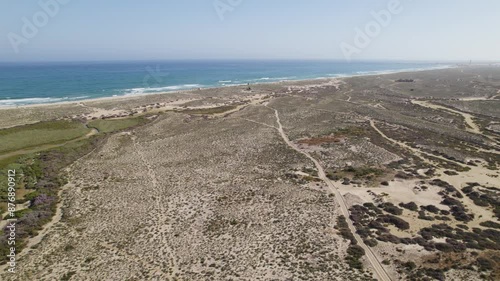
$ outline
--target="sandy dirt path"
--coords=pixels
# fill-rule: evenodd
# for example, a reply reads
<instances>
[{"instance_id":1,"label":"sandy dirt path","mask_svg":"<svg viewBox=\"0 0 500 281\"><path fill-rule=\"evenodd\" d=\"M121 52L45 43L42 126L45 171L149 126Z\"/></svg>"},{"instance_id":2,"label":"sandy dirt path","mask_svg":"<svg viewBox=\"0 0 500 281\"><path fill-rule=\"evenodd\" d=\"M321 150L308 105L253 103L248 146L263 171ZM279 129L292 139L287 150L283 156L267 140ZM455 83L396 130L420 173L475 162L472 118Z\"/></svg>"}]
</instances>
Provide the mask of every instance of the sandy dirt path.
<instances>
[{"instance_id":1,"label":"sandy dirt path","mask_svg":"<svg viewBox=\"0 0 500 281\"><path fill-rule=\"evenodd\" d=\"M51 221L44 225L41 231L35 236L28 239L26 245L21 252L17 254L17 260L27 255L32 251L33 247L42 242L45 237L51 233L54 228L61 220L63 216L64 197L63 193L68 190L75 187L71 179L71 175L73 167L76 163L97 150L95 147L92 151L76 160L68 167L64 170L69 174L70 178L67 184L58 191L59 202L56 205L56 212L52 218ZM163 272L163 268L153 265L145 263L143 259L139 256L131 254L108 243L101 243L101 247L115 252L119 252L127 258L130 262L134 262L141 265L145 268L149 267L153 267L156 272ZM9 264L0 265L0 272L5 272ZM175 264L174 274L176 273L177 265ZM156 176L154 176L155 180L156 182Z\"/></svg>"},{"instance_id":2,"label":"sandy dirt path","mask_svg":"<svg viewBox=\"0 0 500 281\"><path fill-rule=\"evenodd\" d=\"M30 202L28 201L22 204L16 204L16 211L20 211L29 208L30 204ZM0 222L0 229L4 229L4 228L7 224L9 221L5 219L2 219ZM2 217L0 218L5 218L9 213L9 211L7 209L5 212L0 215Z\"/></svg>"},{"instance_id":3,"label":"sandy dirt path","mask_svg":"<svg viewBox=\"0 0 500 281\"><path fill-rule=\"evenodd\" d=\"M49 223L45 224L40 232L36 236L29 238L26 245L20 253L18 253L16 259L18 259L30 252L31 248L41 242L45 236L49 233L53 226L61 220L62 216L62 208L63 204L62 193L66 190L72 185L70 181L68 184L67 184L59 190L58 195L59 201L56 206L56 212ZM67 144L89 138L99 133L96 129L92 129L89 133L84 136L78 138L61 144L41 146L34 149L28 149L20 150L6 154L0 156L0 160L6 158L24 154L33 153L45 150L63 146ZM0 267L0 272L4 272L8 265L9 264L5 264ZM7 224L7 220L0 222L0 228L2 228ZM18 211L19 210L25 209L29 206L25 204L23 207L15 209ZM81 158L73 162L75 163L81 159ZM67 170L68 172L70 168L68 166Z\"/></svg>"},{"instance_id":4,"label":"sandy dirt path","mask_svg":"<svg viewBox=\"0 0 500 281\"><path fill-rule=\"evenodd\" d=\"M27 239L27 243L21 252L17 254L16 260L18 260L22 257L29 253L33 247L41 242L50 232L53 228L53 226L60 222L62 218L63 212L62 208L64 204L64 200L63 195L64 191L65 191L71 187L74 187L70 177L67 184L58 191L58 195L59 201L56 205L56 212L53 216L50 222L49 222L43 226L41 231L35 236ZM71 170L75 163L79 161L96 150L96 148L92 150L92 151L76 160L69 166L64 170L71 175ZM0 272L4 272L9 264L5 264L0 267ZM94 129L89 134L93 133L95 131L96 135L98 131Z\"/></svg>"},{"instance_id":5,"label":"sandy dirt path","mask_svg":"<svg viewBox=\"0 0 500 281\"><path fill-rule=\"evenodd\" d=\"M473 115L449 108L431 103L427 101L422 101L412 100L411 102L414 104L433 109L439 110L443 110L460 115L464 118L466 125L466 130L469 132L477 134L483 135L478 125L474 122L473 117Z\"/></svg>"},{"instance_id":6,"label":"sandy dirt path","mask_svg":"<svg viewBox=\"0 0 500 281\"><path fill-rule=\"evenodd\" d=\"M471 114L463 112L443 106L433 104L427 101L422 101L412 100L412 103L420 106L425 107L432 109L439 110L444 110L456 114L461 115L464 119L465 124L466 122L466 131L472 133L483 136L483 137L487 138L491 141L490 144L491 145L498 148L497 140L493 137L486 134L482 132L480 128L474 120L473 117L475 117ZM491 153L500 154L499 151L484 151Z\"/></svg>"},{"instance_id":7,"label":"sandy dirt path","mask_svg":"<svg viewBox=\"0 0 500 281\"><path fill-rule=\"evenodd\" d=\"M369 121L372 128L380 135L385 139L393 143L409 150L414 153L414 155L418 157L423 161L429 164L433 165L437 165L439 163L436 163L423 156L424 155L435 158L441 159L441 160L449 162L454 163L463 167L465 167L463 164L459 163L438 155L434 155L417 149L400 141L398 141L389 137L384 133L375 125L375 121L370 119Z\"/></svg>"},{"instance_id":8,"label":"sandy dirt path","mask_svg":"<svg viewBox=\"0 0 500 281\"><path fill-rule=\"evenodd\" d=\"M154 220L156 229L160 236L161 245L158 245L165 249L170 257L169 258L172 266L170 271L164 271L166 270L157 268L155 273L162 275L162 278L168 278L168 280L175 280L176 276L179 272L179 267L173 250L169 244L169 242L165 234L165 222L168 221L167 214L167 210L164 203L165 202L159 181L155 171L145 155L137 141L137 136L131 134L131 138L137 154L138 154L141 161L146 168L147 174L153 187L156 199L155 206L155 212L150 215L158 217Z\"/></svg>"},{"instance_id":9,"label":"sandy dirt path","mask_svg":"<svg viewBox=\"0 0 500 281\"><path fill-rule=\"evenodd\" d=\"M44 225L42 230L35 236L27 240L27 243L20 253L17 253L16 260L18 260L30 252L33 246L34 246L41 242L46 235L51 231L54 225L61 221L62 215L62 211L63 201L64 200L60 199L56 206L56 213L52 218L50 222ZM0 266L0 272L5 272L9 264L7 263ZM63 191L67 188L69 184L64 187L58 192L58 197L61 198Z\"/></svg>"},{"instance_id":10,"label":"sandy dirt path","mask_svg":"<svg viewBox=\"0 0 500 281\"><path fill-rule=\"evenodd\" d=\"M497 178L500 177L500 171L492 171L480 166L467 166L470 170L466 172L460 172L460 175L456 176L451 176L444 174L445 168L437 168L438 178L447 182L458 188L458 190L463 196L463 201L471 212L481 217L481 219L477 219L472 222L475 226L479 226L479 222L491 220L495 221L493 212L478 206L467 196L460 189L465 186L467 182L477 182L483 185L488 186L492 185L499 187L499 182ZM404 143L391 138L386 135L376 127L374 120L370 120L371 127L387 140L411 151L415 154L414 155L420 158L427 163L433 165L439 165L424 157L424 155L430 156L454 163L465 167L465 166L457 162L452 161L441 156L434 155L414 148Z\"/></svg>"},{"instance_id":11,"label":"sandy dirt path","mask_svg":"<svg viewBox=\"0 0 500 281\"><path fill-rule=\"evenodd\" d=\"M335 197L340 207L342 214L346 219L350 230L353 234L359 246L361 246L365 251L368 262L370 263L376 275L378 280L386 281L390 281L391 279L378 258L371 248L365 245L363 240L357 233L349 214L348 208L346 203L338 188L336 188L332 182L328 179L321 164L313 157L308 153L302 150L292 142L289 139L285 132L281 123L278 110L265 106L273 110L274 110L278 127L277 129L284 141L289 147L305 156L314 163L318 171L318 177L325 182L331 193L335 194Z\"/></svg>"}]
</instances>

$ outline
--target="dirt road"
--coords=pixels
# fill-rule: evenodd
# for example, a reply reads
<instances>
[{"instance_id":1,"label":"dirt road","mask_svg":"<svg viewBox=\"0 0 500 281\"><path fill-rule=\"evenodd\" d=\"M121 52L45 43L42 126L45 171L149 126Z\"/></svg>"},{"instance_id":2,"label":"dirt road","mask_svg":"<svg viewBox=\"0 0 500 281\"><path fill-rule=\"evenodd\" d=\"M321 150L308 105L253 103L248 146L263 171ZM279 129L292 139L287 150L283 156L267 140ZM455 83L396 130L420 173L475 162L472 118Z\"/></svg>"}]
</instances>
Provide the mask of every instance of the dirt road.
<instances>
[{"instance_id":1,"label":"dirt road","mask_svg":"<svg viewBox=\"0 0 500 281\"><path fill-rule=\"evenodd\" d=\"M460 115L464 118L466 125L466 130L472 133L479 134L483 135L478 125L474 122L473 117L473 115L456 110L442 106L430 103L426 101L422 101L412 100L412 103L418 105L429 108L439 110L443 110Z\"/></svg>"},{"instance_id":2,"label":"dirt road","mask_svg":"<svg viewBox=\"0 0 500 281\"><path fill-rule=\"evenodd\" d=\"M273 110L274 110L278 127L277 129L283 139L288 146L309 159L314 163L318 171L318 177L325 182L331 193L335 194L335 197L340 207L342 214L346 219L350 230L353 234L359 246L361 246L365 251L367 259L373 268L378 280L386 281L390 281L391 279L372 249L365 245L362 238L358 235L351 219L350 219L347 205L341 193L327 177L321 164L313 157L308 153L302 150L292 142L289 139L285 132L281 123L278 110L267 106L265 106Z\"/></svg>"}]
</instances>

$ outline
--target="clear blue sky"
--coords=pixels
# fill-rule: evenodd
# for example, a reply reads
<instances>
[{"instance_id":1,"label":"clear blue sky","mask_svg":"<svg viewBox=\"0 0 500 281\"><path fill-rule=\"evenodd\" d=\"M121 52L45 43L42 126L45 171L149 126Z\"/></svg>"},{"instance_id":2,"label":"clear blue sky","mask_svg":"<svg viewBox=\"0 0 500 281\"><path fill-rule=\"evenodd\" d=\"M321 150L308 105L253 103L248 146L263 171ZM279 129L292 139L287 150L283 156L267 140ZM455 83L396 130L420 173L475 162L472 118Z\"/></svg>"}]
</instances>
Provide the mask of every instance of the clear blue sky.
<instances>
[{"instance_id":1,"label":"clear blue sky","mask_svg":"<svg viewBox=\"0 0 500 281\"><path fill-rule=\"evenodd\" d=\"M122 60L206 58L211 59L225 58L268 59L294 58L299 59L344 59L340 46L342 42L353 44L356 26L363 29L373 18L370 12L387 9L388 0L244 0L231 11L224 14L224 20L220 19L214 7L215 2L227 3L231 0L70 0L31 38L18 45L19 53L15 53L10 42L13 33L22 36L23 16L33 23L33 16L43 10L36 0L0 0L0 61L103 60ZM500 60L500 0L400 0L403 10L400 14L394 15L390 24L371 40L370 44L352 57L356 59L430 60Z\"/></svg>"}]
</instances>

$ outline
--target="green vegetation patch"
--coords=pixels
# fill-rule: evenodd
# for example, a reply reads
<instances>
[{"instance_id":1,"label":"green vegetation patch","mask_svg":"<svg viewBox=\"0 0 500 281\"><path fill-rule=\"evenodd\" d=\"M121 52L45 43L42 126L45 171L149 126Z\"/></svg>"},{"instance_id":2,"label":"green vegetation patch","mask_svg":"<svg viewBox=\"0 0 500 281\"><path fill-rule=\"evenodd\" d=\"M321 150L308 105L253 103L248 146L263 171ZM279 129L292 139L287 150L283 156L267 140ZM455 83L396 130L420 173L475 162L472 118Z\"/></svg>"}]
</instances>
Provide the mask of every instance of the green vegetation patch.
<instances>
[{"instance_id":1,"label":"green vegetation patch","mask_svg":"<svg viewBox=\"0 0 500 281\"><path fill-rule=\"evenodd\" d=\"M74 121L51 121L47 122L41 122L34 124L15 127L0 130L0 153L4 153L24 149L37 147L42 145L62 143L84 136L91 131L82 124L82 123Z\"/></svg>"},{"instance_id":2,"label":"green vegetation patch","mask_svg":"<svg viewBox=\"0 0 500 281\"><path fill-rule=\"evenodd\" d=\"M17 204L24 203L26 200L18 200L21 192L25 194L24 198L32 196L30 193L34 188L38 180L43 177L39 159L34 158L31 154L31 156L24 156L16 158L13 163L9 163L4 166L0 167L0 202L5 203L7 202L7 192L8 188L7 183L7 170L16 170L17 177L16 178L16 197L18 197Z\"/></svg>"},{"instance_id":3,"label":"green vegetation patch","mask_svg":"<svg viewBox=\"0 0 500 281\"><path fill-rule=\"evenodd\" d=\"M343 171L353 174L355 178L366 178L372 176L380 176L384 174L384 170L376 168L370 167L355 167L349 166Z\"/></svg>"},{"instance_id":4,"label":"green vegetation patch","mask_svg":"<svg viewBox=\"0 0 500 281\"><path fill-rule=\"evenodd\" d=\"M485 222L481 222L480 225L484 227L498 229L500 229L500 223L495 222L491 221L487 221Z\"/></svg>"},{"instance_id":5,"label":"green vegetation patch","mask_svg":"<svg viewBox=\"0 0 500 281\"><path fill-rule=\"evenodd\" d=\"M363 248L358 245L352 245L352 244L348 247L347 251L347 255L346 260L350 268L353 268L361 270L363 269L363 265L361 261L360 260L365 254L365 252Z\"/></svg>"},{"instance_id":6,"label":"green vegetation patch","mask_svg":"<svg viewBox=\"0 0 500 281\"><path fill-rule=\"evenodd\" d=\"M100 133L110 133L115 132L136 126L146 122L144 118L124 118L126 119L103 120L96 120L89 122L88 127L97 129Z\"/></svg>"},{"instance_id":7,"label":"green vegetation patch","mask_svg":"<svg viewBox=\"0 0 500 281\"><path fill-rule=\"evenodd\" d=\"M358 127L345 127L347 128L342 128L337 130L336 133L338 135L356 136L360 137L361 136L365 136L366 134L366 132L364 128Z\"/></svg>"},{"instance_id":8,"label":"green vegetation patch","mask_svg":"<svg viewBox=\"0 0 500 281\"><path fill-rule=\"evenodd\" d=\"M49 222L56 211L56 207L58 199L58 190L68 182L62 169L70 164L77 159L93 150L104 139L101 137L92 137L88 139L84 139L66 143L65 145L35 154L31 154L19 157L13 162L0 169L0 177L4 177L7 173L7 169L16 169L16 186L30 192L24 194L23 198L19 198L16 203L31 201L29 208L15 212L15 216L18 220L16 224L16 249L19 253L26 245L27 239L36 235L43 227L43 225ZM7 260L6 256L9 252L10 247L7 242L9 234L4 231L0 231L0 257L0 264L4 264ZM7 180L3 179L0 183L0 203L6 203ZM17 189L17 193L22 189Z\"/></svg>"},{"instance_id":9,"label":"green vegetation patch","mask_svg":"<svg viewBox=\"0 0 500 281\"><path fill-rule=\"evenodd\" d=\"M462 190L466 195L468 197L473 201L475 205L483 207L491 207L496 217L500 219L500 200L499 198L500 192L498 189L490 187L483 187L477 183L467 183L466 187L462 188Z\"/></svg>"},{"instance_id":10,"label":"green vegetation patch","mask_svg":"<svg viewBox=\"0 0 500 281\"><path fill-rule=\"evenodd\" d=\"M337 223L335 227L340 233L343 238L351 241L347 251L347 255L345 259L347 263L351 269L355 269L362 270L363 266L362 262L360 261L361 257L365 255L364 249L358 245L356 240L349 228L345 217L341 215L341 216L337 217ZM376 245L376 242L371 245Z\"/></svg>"},{"instance_id":11,"label":"green vegetation patch","mask_svg":"<svg viewBox=\"0 0 500 281\"><path fill-rule=\"evenodd\" d=\"M6 177L8 169L16 169L16 205L30 201L29 208L15 212L15 216L18 220L16 224L16 251L21 251L26 245L27 239L37 234L47 222L51 220L57 209L58 191L68 182L63 169L101 144L107 138L103 135L87 136L91 129L80 122L74 121L51 121L0 130L0 156L4 156L0 161L0 209L4 209L7 199L7 182ZM96 120L91 123L102 132L113 132L145 123L149 120L143 117L114 120ZM6 256L10 249L7 242L8 234L0 229L0 257L0 265L7 261ZM5 154L13 152L12 155Z\"/></svg>"},{"instance_id":12,"label":"green vegetation patch","mask_svg":"<svg viewBox=\"0 0 500 281\"><path fill-rule=\"evenodd\" d=\"M341 170L331 170L326 173L327 177L332 180L336 181L348 178L354 180L364 180L372 182L378 178L382 177L389 173L387 169L371 167L367 166L357 167L349 166Z\"/></svg>"},{"instance_id":13,"label":"green vegetation patch","mask_svg":"<svg viewBox=\"0 0 500 281\"><path fill-rule=\"evenodd\" d=\"M335 227L339 232L340 235L345 239L351 241L351 244L355 245L357 242L354 236L350 230L347 222L345 216L341 215L338 217L337 218L337 223Z\"/></svg>"}]
</instances>

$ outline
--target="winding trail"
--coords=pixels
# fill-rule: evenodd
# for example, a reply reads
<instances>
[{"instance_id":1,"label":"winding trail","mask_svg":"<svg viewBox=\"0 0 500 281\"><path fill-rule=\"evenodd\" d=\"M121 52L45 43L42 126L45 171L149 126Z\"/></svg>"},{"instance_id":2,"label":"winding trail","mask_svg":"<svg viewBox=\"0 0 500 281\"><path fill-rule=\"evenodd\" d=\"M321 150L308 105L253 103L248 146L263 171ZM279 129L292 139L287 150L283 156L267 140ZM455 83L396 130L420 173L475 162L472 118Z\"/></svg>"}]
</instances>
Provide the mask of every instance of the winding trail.
<instances>
[{"instance_id":1,"label":"winding trail","mask_svg":"<svg viewBox=\"0 0 500 281\"><path fill-rule=\"evenodd\" d=\"M391 142L404 148L409 150L414 153L414 155L418 157L425 162L432 165L436 165L440 164L428 159L431 158L435 158L464 167L469 167L461 163L444 157L439 155L435 155L431 153L426 152L413 147L403 142L390 138L377 127L374 120L370 119L369 120L370 124L373 129L380 135L385 139ZM429 158L424 157L424 156L428 156Z\"/></svg>"},{"instance_id":2,"label":"winding trail","mask_svg":"<svg viewBox=\"0 0 500 281\"><path fill-rule=\"evenodd\" d=\"M471 222L474 226L479 227L481 222L494 221L495 219L494 213L476 205L473 201L460 190L465 187L467 182L477 182L485 186L497 186L498 184L493 183L500 175L500 171L492 171L487 168L480 165L478 166L467 166L470 171L462 171L459 175L451 176L445 174L446 168L440 168L438 163L434 163L434 161L425 158L422 156L428 156L441 159L450 162L466 167L463 164L447 159L441 156L431 154L412 147L400 141L391 138L386 135L378 128L376 126L374 121L370 119L370 123L373 129L379 133L383 138L395 144L412 151L414 155L420 158L430 165L437 166L436 171L439 176L437 178L446 181L454 186L459 187L458 192L462 194L463 198L461 199L471 213L478 215L478 218Z\"/></svg>"},{"instance_id":3,"label":"winding trail","mask_svg":"<svg viewBox=\"0 0 500 281\"><path fill-rule=\"evenodd\" d=\"M388 110L388 109L384 107L381 103L379 103L373 106L379 108L386 110Z\"/></svg>"},{"instance_id":4,"label":"winding trail","mask_svg":"<svg viewBox=\"0 0 500 281\"><path fill-rule=\"evenodd\" d=\"M392 281L385 269L376 255L370 247L366 246L362 238L357 233L349 214L348 208L344 198L337 187L328 179L321 164L313 157L308 153L302 150L292 142L289 139L285 132L281 123L278 110L277 110L266 105L264 105L275 112L276 121L278 125L277 129L285 143L291 148L311 160L315 165L318 172L318 177L325 182L331 193L335 194L335 197L340 207L342 215L346 218L349 228L358 243L365 251L367 259L373 268L378 280L387 281Z\"/></svg>"},{"instance_id":5,"label":"winding trail","mask_svg":"<svg viewBox=\"0 0 500 281\"><path fill-rule=\"evenodd\" d=\"M369 119L370 124L373 129L381 136L385 139L393 143L411 151L415 153L415 155L423 161L429 164L436 164L434 163L433 163L428 159L422 156L424 153L400 141L395 140L391 138L390 138L384 133L375 125L375 121L371 119ZM433 157L438 157L439 159L439 156L430 155Z\"/></svg>"},{"instance_id":6,"label":"winding trail","mask_svg":"<svg viewBox=\"0 0 500 281\"><path fill-rule=\"evenodd\" d=\"M30 207L30 201L28 201L22 204L16 204L16 211L19 211L24 210ZM0 229L4 229L5 227L9 222L9 220L5 219L1 219L0 224ZM5 212L0 215L1 218L5 218L9 213L9 212L7 209Z\"/></svg>"},{"instance_id":7,"label":"winding trail","mask_svg":"<svg viewBox=\"0 0 500 281\"><path fill-rule=\"evenodd\" d=\"M456 110L447 107L434 104L427 101L415 100L410 101L414 104L433 109L438 109L443 110L460 115L463 117L467 126L466 130L472 133L479 134L483 135L478 125L474 122L473 117L473 115Z\"/></svg>"},{"instance_id":8,"label":"winding trail","mask_svg":"<svg viewBox=\"0 0 500 281\"><path fill-rule=\"evenodd\" d=\"M147 174L153 187L153 190L155 193L156 200L155 201L156 219L154 219L155 227L158 232L160 236L161 243L160 247L163 249L166 249L168 255L172 266L167 272L157 267L156 273L163 275L162 278L166 277L170 280L175 280L175 276L179 273L179 266L178 264L172 248L169 244L168 240L165 234L165 226L164 222L168 221L167 213L167 209L165 206L163 195L155 171L150 163L147 159L137 141L137 136L131 134L131 139L132 139L135 150L144 166L146 166Z\"/></svg>"},{"instance_id":9,"label":"winding trail","mask_svg":"<svg viewBox=\"0 0 500 281\"><path fill-rule=\"evenodd\" d=\"M37 235L27 239L25 246L19 254L18 252L16 259L18 260L29 254L36 245L42 242L43 239L53 231L55 226L60 222L63 216L63 208L65 201L63 196L64 192L75 187L71 178L74 167L76 163L90 155L100 147L96 147L91 151L76 160L70 165L64 169L68 174L69 178L67 184L58 191L58 195L59 201L56 205L56 212L52 217L51 221L44 225ZM138 264L145 268L149 267L153 267L156 272L163 272L163 268L159 266L145 263L141 257L118 248L115 246L108 243L99 243L102 247L110 251L119 252L130 260ZM8 264L4 264L0 266L0 274L5 273L8 266ZM156 181L156 176L154 180Z\"/></svg>"},{"instance_id":10,"label":"winding trail","mask_svg":"<svg viewBox=\"0 0 500 281\"><path fill-rule=\"evenodd\" d=\"M63 214L63 210L64 200L63 193L70 188L74 187L74 186L71 180L71 171L75 164L92 153L97 150L97 147L88 153L77 159L70 165L65 169L69 176L68 183L64 186L58 191L58 195L59 201L56 205L56 212L52 217L50 222L42 226L42 228L36 236L28 238L25 246L22 251L18 253L16 259L18 260L29 253L30 253L34 246L38 244L52 231L54 226L61 221ZM8 266L8 263L0 266L0 274L5 272ZM99 133L95 129L95 134Z\"/></svg>"},{"instance_id":11,"label":"winding trail","mask_svg":"<svg viewBox=\"0 0 500 281\"><path fill-rule=\"evenodd\" d=\"M49 222L43 226L41 231L39 231L37 235L29 238L25 241L27 242L25 246L16 256L16 260L18 260L30 252L35 245L39 244L52 229L55 224L59 223L62 218L62 211L63 201L64 200L60 199L56 206L56 212L52 218L50 222ZM58 191L58 197L62 199L63 192L69 188L70 183L69 183ZM0 266L0 273L4 273L9 265L7 263Z\"/></svg>"},{"instance_id":12,"label":"winding trail","mask_svg":"<svg viewBox=\"0 0 500 281\"><path fill-rule=\"evenodd\" d=\"M350 102L352 98L352 96L348 95L352 92L354 91L351 89L348 91L341 94L345 95L348 99L345 101Z\"/></svg>"},{"instance_id":13,"label":"winding trail","mask_svg":"<svg viewBox=\"0 0 500 281\"><path fill-rule=\"evenodd\" d=\"M428 102L429 101L413 100L411 102L414 104L436 110L442 110L457 114L463 117L466 124L466 131L475 134L480 135L490 140L489 145L494 147L498 150L500 147L497 140L493 137L482 132L480 128L474 120L474 115L467 113L454 109ZM483 152L493 153L496 154L500 154L500 152L495 150L483 150Z\"/></svg>"},{"instance_id":14,"label":"winding trail","mask_svg":"<svg viewBox=\"0 0 500 281\"><path fill-rule=\"evenodd\" d=\"M56 212L52 218L50 222L49 222L43 226L41 231L39 231L37 235L33 237L26 239L26 244L22 250L16 256L16 260L20 259L31 251L33 247L41 242L50 232L54 228L52 227L61 221L62 217L62 208L64 201L60 199L56 206ZM69 188L70 184L69 182L67 185L62 188L58 191L58 197L62 199L63 192ZM7 263L0 266L0 273L4 273L9 265L8 263Z\"/></svg>"},{"instance_id":15,"label":"winding trail","mask_svg":"<svg viewBox=\"0 0 500 281\"><path fill-rule=\"evenodd\" d=\"M263 123L255 121L250 119L244 118L240 118L240 119L253 123L264 126L274 129L278 129L274 126L273 126Z\"/></svg>"}]
</instances>

